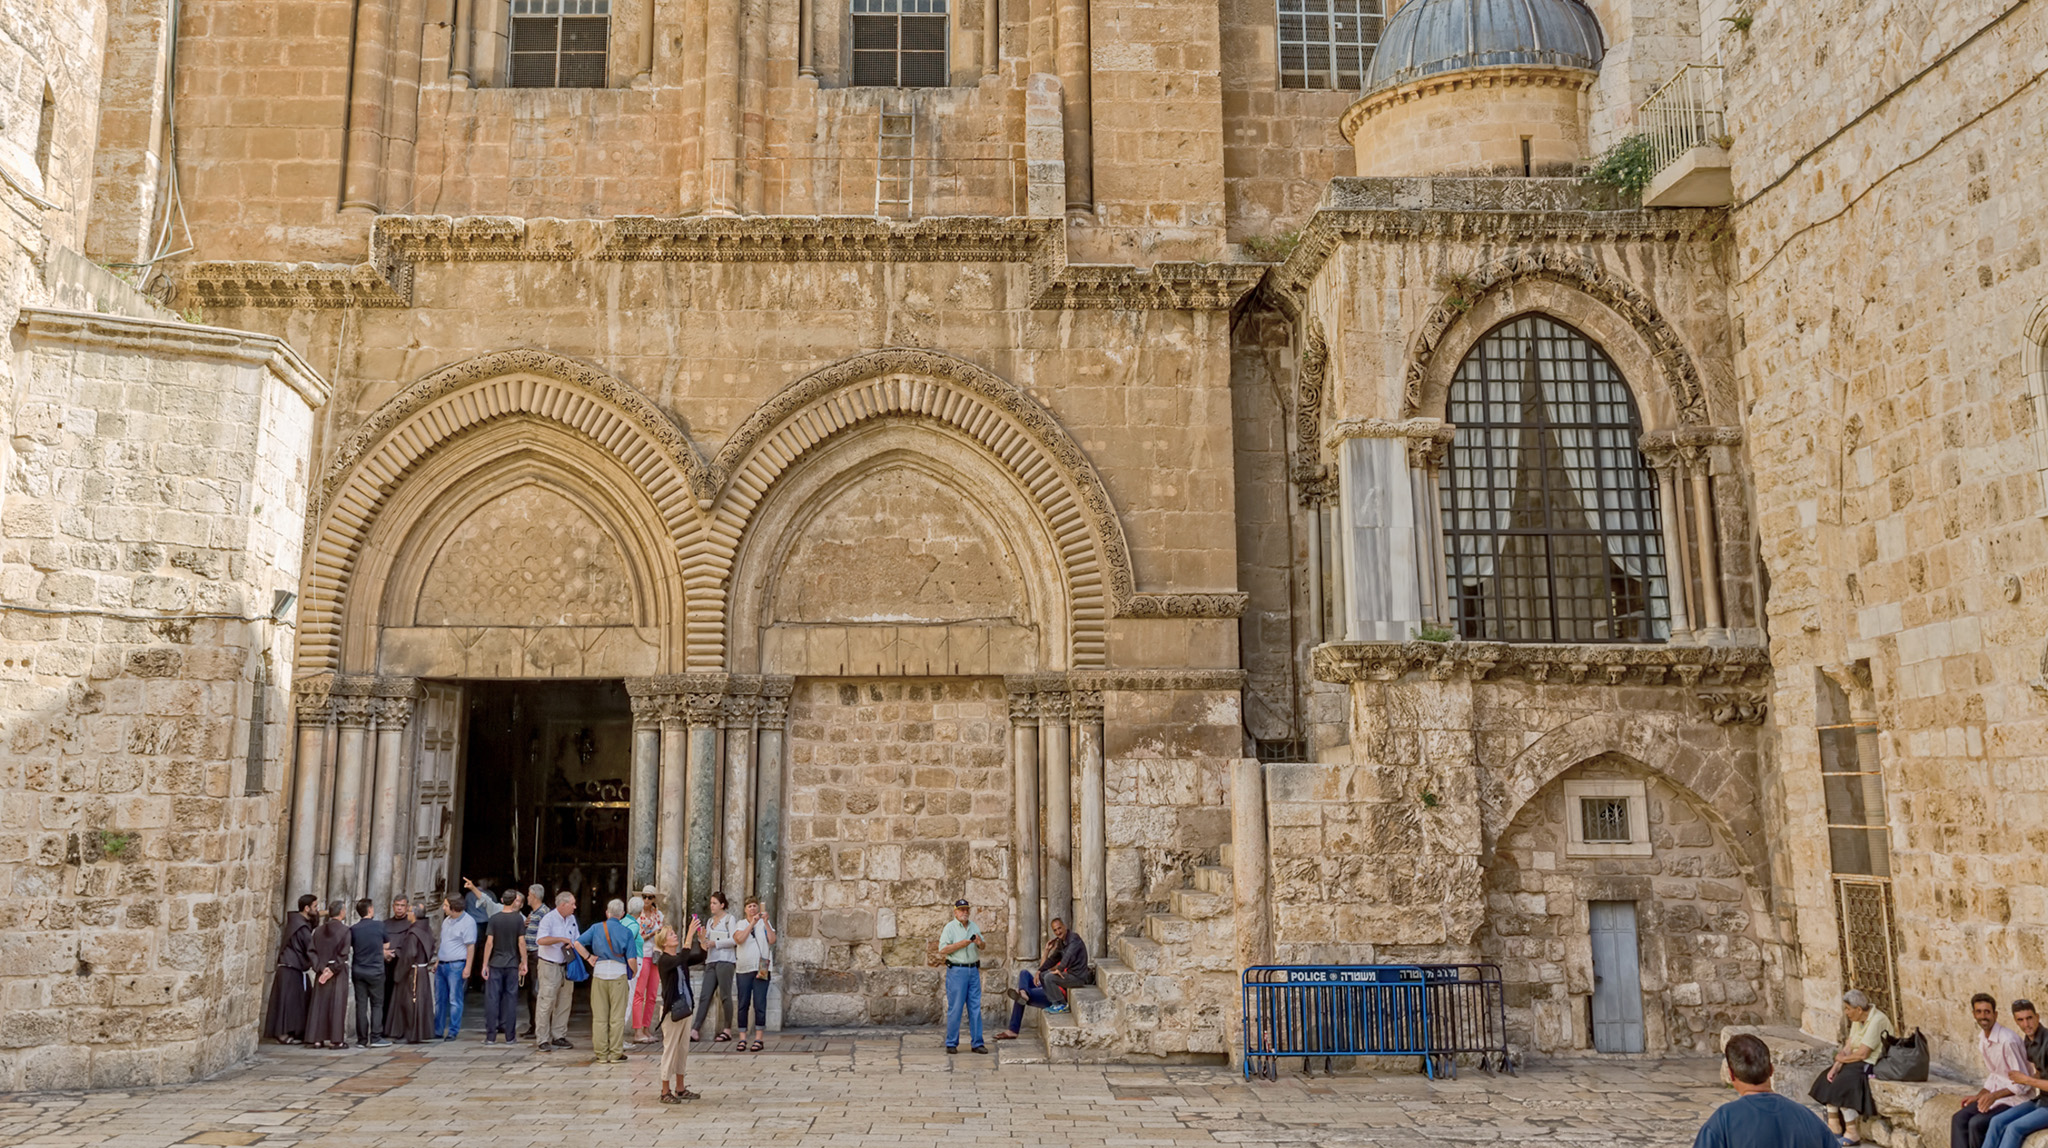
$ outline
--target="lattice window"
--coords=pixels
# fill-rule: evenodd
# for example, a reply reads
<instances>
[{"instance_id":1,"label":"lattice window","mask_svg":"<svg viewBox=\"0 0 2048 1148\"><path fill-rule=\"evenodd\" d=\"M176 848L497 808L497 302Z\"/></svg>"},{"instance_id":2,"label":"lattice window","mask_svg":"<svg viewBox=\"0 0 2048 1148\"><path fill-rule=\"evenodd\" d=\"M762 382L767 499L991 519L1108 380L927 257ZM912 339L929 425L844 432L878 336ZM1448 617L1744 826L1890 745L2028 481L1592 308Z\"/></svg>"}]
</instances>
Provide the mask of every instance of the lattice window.
<instances>
[{"instance_id":1,"label":"lattice window","mask_svg":"<svg viewBox=\"0 0 2048 1148\"><path fill-rule=\"evenodd\" d=\"M1383 0L1277 0L1277 37L1281 88L1360 90L1384 25Z\"/></svg>"},{"instance_id":2,"label":"lattice window","mask_svg":"<svg viewBox=\"0 0 2048 1148\"><path fill-rule=\"evenodd\" d=\"M1584 841L1590 844L1625 844L1632 841L1629 812L1629 800L1624 797L1586 797L1579 800Z\"/></svg>"},{"instance_id":3,"label":"lattice window","mask_svg":"<svg viewBox=\"0 0 2048 1148\"><path fill-rule=\"evenodd\" d=\"M1504 323L1485 336L1461 364L1450 386L1447 418L1458 428L1449 463L1441 473L1448 598L1459 634L1465 639L1528 642L1658 642L1669 636L1666 570L1656 482L1639 453L1640 420L1627 384L1605 354L1576 330L1541 315L1525 315Z\"/></svg>"},{"instance_id":4,"label":"lattice window","mask_svg":"<svg viewBox=\"0 0 2048 1148\"><path fill-rule=\"evenodd\" d=\"M853 37L853 85L877 87L940 87L949 82L947 0L850 0Z\"/></svg>"},{"instance_id":5,"label":"lattice window","mask_svg":"<svg viewBox=\"0 0 2048 1148\"><path fill-rule=\"evenodd\" d=\"M1864 990L1896 1025L1899 1019L1896 974L1897 944L1892 897L1887 804L1879 754L1879 732L1873 721L1856 719L1846 692L1834 678L1817 672L1817 726L1826 816L1845 986Z\"/></svg>"},{"instance_id":6,"label":"lattice window","mask_svg":"<svg viewBox=\"0 0 2048 1148\"><path fill-rule=\"evenodd\" d=\"M511 0L510 83L512 87L605 87L607 78L610 0Z\"/></svg>"}]
</instances>

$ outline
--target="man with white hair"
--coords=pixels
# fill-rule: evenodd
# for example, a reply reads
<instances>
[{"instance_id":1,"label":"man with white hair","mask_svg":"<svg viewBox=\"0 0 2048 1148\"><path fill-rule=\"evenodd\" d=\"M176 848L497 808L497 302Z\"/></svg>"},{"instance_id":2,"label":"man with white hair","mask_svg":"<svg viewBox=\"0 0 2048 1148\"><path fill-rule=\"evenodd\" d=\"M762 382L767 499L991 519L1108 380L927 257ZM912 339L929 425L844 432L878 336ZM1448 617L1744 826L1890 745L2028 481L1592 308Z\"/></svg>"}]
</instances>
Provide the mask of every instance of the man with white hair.
<instances>
[{"instance_id":1,"label":"man with white hair","mask_svg":"<svg viewBox=\"0 0 2048 1148\"><path fill-rule=\"evenodd\" d=\"M580 951L575 914L576 898L571 892L557 893L555 908L542 917L536 936L539 965L535 1018L536 1049L543 1052L572 1047L566 1036L575 983L566 978L566 964L573 951Z\"/></svg>"},{"instance_id":2,"label":"man with white hair","mask_svg":"<svg viewBox=\"0 0 2048 1148\"><path fill-rule=\"evenodd\" d=\"M593 1064L623 1063L627 1058L623 1046L629 996L629 978L637 970L642 951L640 936L624 922L625 904L617 898L607 904L606 918L578 937L578 948L592 964L591 1007L593 1022Z\"/></svg>"}]
</instances>

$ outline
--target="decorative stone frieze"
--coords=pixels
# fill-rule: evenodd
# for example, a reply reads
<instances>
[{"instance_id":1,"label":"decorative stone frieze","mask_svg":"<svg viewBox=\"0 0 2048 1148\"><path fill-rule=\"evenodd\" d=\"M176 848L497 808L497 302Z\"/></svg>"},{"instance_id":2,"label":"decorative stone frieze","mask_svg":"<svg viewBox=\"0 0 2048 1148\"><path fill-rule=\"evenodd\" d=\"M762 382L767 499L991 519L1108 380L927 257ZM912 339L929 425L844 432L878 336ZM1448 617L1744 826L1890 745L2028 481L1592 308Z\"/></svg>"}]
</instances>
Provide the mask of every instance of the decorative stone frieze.
<instances>
[{"instance_id":1,"label":"decorative stone frieze","mask_svg":"<svg viewBox=\"0 0 2048 1148\"><path fill-rule=\"evenodd\" d=\"M1243 616L1249 597L1242 592L1170 594L1160 593L1134 593L1118 599L1115 612L1118 617L1145 618L1207 618L1234 619Z\"/></svg>"},{"instance_id":2,"label":"decorative stone frieze","mask_svg":"<svg viewBox=\"0 0 2048 1148\"><path fill-rule=\"evenodd\" d=\"M1767 683L1771 674L1767 650L1761 647L1597 644L1516 644L1492 642L1332 642L1314 651L1315 678L1328 682L1393 681L1416 673L1440 680L1456 677L1477 681L1517 678L1539 683L1615 685L1751 685Z\"/></svg>"},{"instance_id":3,"label":"decorative stone frieze","mask_svg":"<svg viewBox=\"0 0 2048 1148\"><path fill-rule=\"evenodd\" d=\"M1730 692L1706 692L1698 695L1700 701L1706 705L1710 716L1717 725L1761 725L1768 714L1768 697L1760 692L1748 691Z\"/></svg>"},{"instance_id":4,"label":"decorative stone frieze","mask_svg":"<svg viewBox=\"0 0 2048 1148\"><path fill-rule=\"evenodd\" d=\"M204 307L314 308L414 306L417 264L429 262L558 262L567 260L717 262L980 262L1029 264L1034 308L1227 310L1261 281L1265 264L1161 261L1148 268L1068 263L1064 223L1058 220L1022 217L952 217L903 222L844 217L627 217L611 220L528 220L506 217L381 216L373 226L368 260L358 265L204 260L178 268L173 292L179 303Z\"/></svg>"}]
</instances>

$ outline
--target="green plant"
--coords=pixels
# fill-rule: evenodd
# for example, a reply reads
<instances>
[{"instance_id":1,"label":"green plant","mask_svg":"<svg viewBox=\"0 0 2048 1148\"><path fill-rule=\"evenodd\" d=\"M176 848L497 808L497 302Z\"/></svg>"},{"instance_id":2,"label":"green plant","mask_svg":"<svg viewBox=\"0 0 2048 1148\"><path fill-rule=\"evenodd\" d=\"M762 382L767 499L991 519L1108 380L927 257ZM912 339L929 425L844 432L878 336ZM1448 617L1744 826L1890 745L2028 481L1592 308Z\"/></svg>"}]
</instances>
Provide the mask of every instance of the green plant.
<instances>
[{"instance_id":1,"label":"green plant","mask_svg":"<svg viewBox=\"0 0 2048 1148\"><path fill-rule=\"evenodd\" d=\"M203 314L198 308L188 308L180 314L184 322L195 325L203 325Z\"/></svg>"},{"instance_id":2,"label":"green plant","mask_svg":"<svg viewBox=\"0 0 2048 1148\"><path fill-rule=\"evenodd\" d=\"M1422 804L1427 808L1434 809L1440 807L1441 801L1438 795L1430 791L1424 791L1421 795Z\"/></svg>"},{"instance_id":3,"label":"green plant","mask_svg":"<svg viewBox=\"0 0 2048 1148\"><path fill-rule=\"evenodd\" d=\"M1739 12L1735 15L1722 17L1721 21L1728 24L1738 32L1747 33L1751 28L1754 19L1753 14L1746 12Z\"/></svg>"},{"instance_id":4,"label":"green plant","mask_svg":"<svg viewBox=\"0 0 2048 1148\"><path fill-rule=\"evenodd\" d=\"M1589 182L1615 188L1630 195L1639 194L1649 185L1655 174L1655 151L1653 142L1648 135L1632 134L1619 141L1599 157L1583 177Z\"/></svg>"},{"instance_id":5,"label":"green plant","mask_svg":"<svg viewBox=\"0 0 2048 1148\"><path fill-rule=\"evenodd\" d=\"M1265 236L1249 237L1243 241L1243 246L1258 262L1282 262L1297 248L1302 234L1297 230L1270 237Z\"/></svg>"},{"instance_id":6,"label":"green plant","mask_svg":"<svg viewBox=\"0 0 2048 1148\"><path fill-rule=\"evenodd\" d=\"M1483 287L1475 276L1461 272L1445 272L1438 277L1438 286L1447 293L1445 305L1461 313L1470 309L1476 302Z\"/></svg>"},{"instance_id":7,"label":"green plant","mask_svg":"<svg viewBox=\"0 0 2048 1148\"><path fill-rule=\"evenodd\" d=\"M1421 641L1439 643L1448 643L1454 636L1453 631L1447 627L1431 623L1425 623L1419 628L1411 628L1411 637Z\"/></svg>"},{"instance_id":8,"label":"green plant","mask_svg":"<svg viewBox=\"0 0 2048 1148\"><path fill-rule=\"evenodd\" d=\"M111 859L119 859L136 840L136 834L118 833L110 833L106 831L98 831L98 851L104 856Z\"/></svg>"}]
</instances>

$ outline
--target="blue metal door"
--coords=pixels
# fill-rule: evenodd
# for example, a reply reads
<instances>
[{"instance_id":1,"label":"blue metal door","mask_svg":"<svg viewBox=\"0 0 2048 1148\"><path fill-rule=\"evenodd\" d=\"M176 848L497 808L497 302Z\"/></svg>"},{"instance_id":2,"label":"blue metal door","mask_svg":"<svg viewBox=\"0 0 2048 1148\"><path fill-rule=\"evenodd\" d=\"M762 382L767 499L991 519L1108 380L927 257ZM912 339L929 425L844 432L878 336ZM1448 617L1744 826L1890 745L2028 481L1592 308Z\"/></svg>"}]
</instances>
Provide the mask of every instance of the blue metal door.
<instances>
[{"instance_id":1,"label":"blue metal door","mask_svg":"<svg viewBox=\"0 0 2048 1148\"><path fill-rule=\"evenodd\" d=\"M1637 937L1636 903L1623 901L1589 902L1594 981L1592 1016L1594 1049L1602 1052L1641 1053L1644 1049L1644 1026Z\"/></svg>"}]
</instances>

